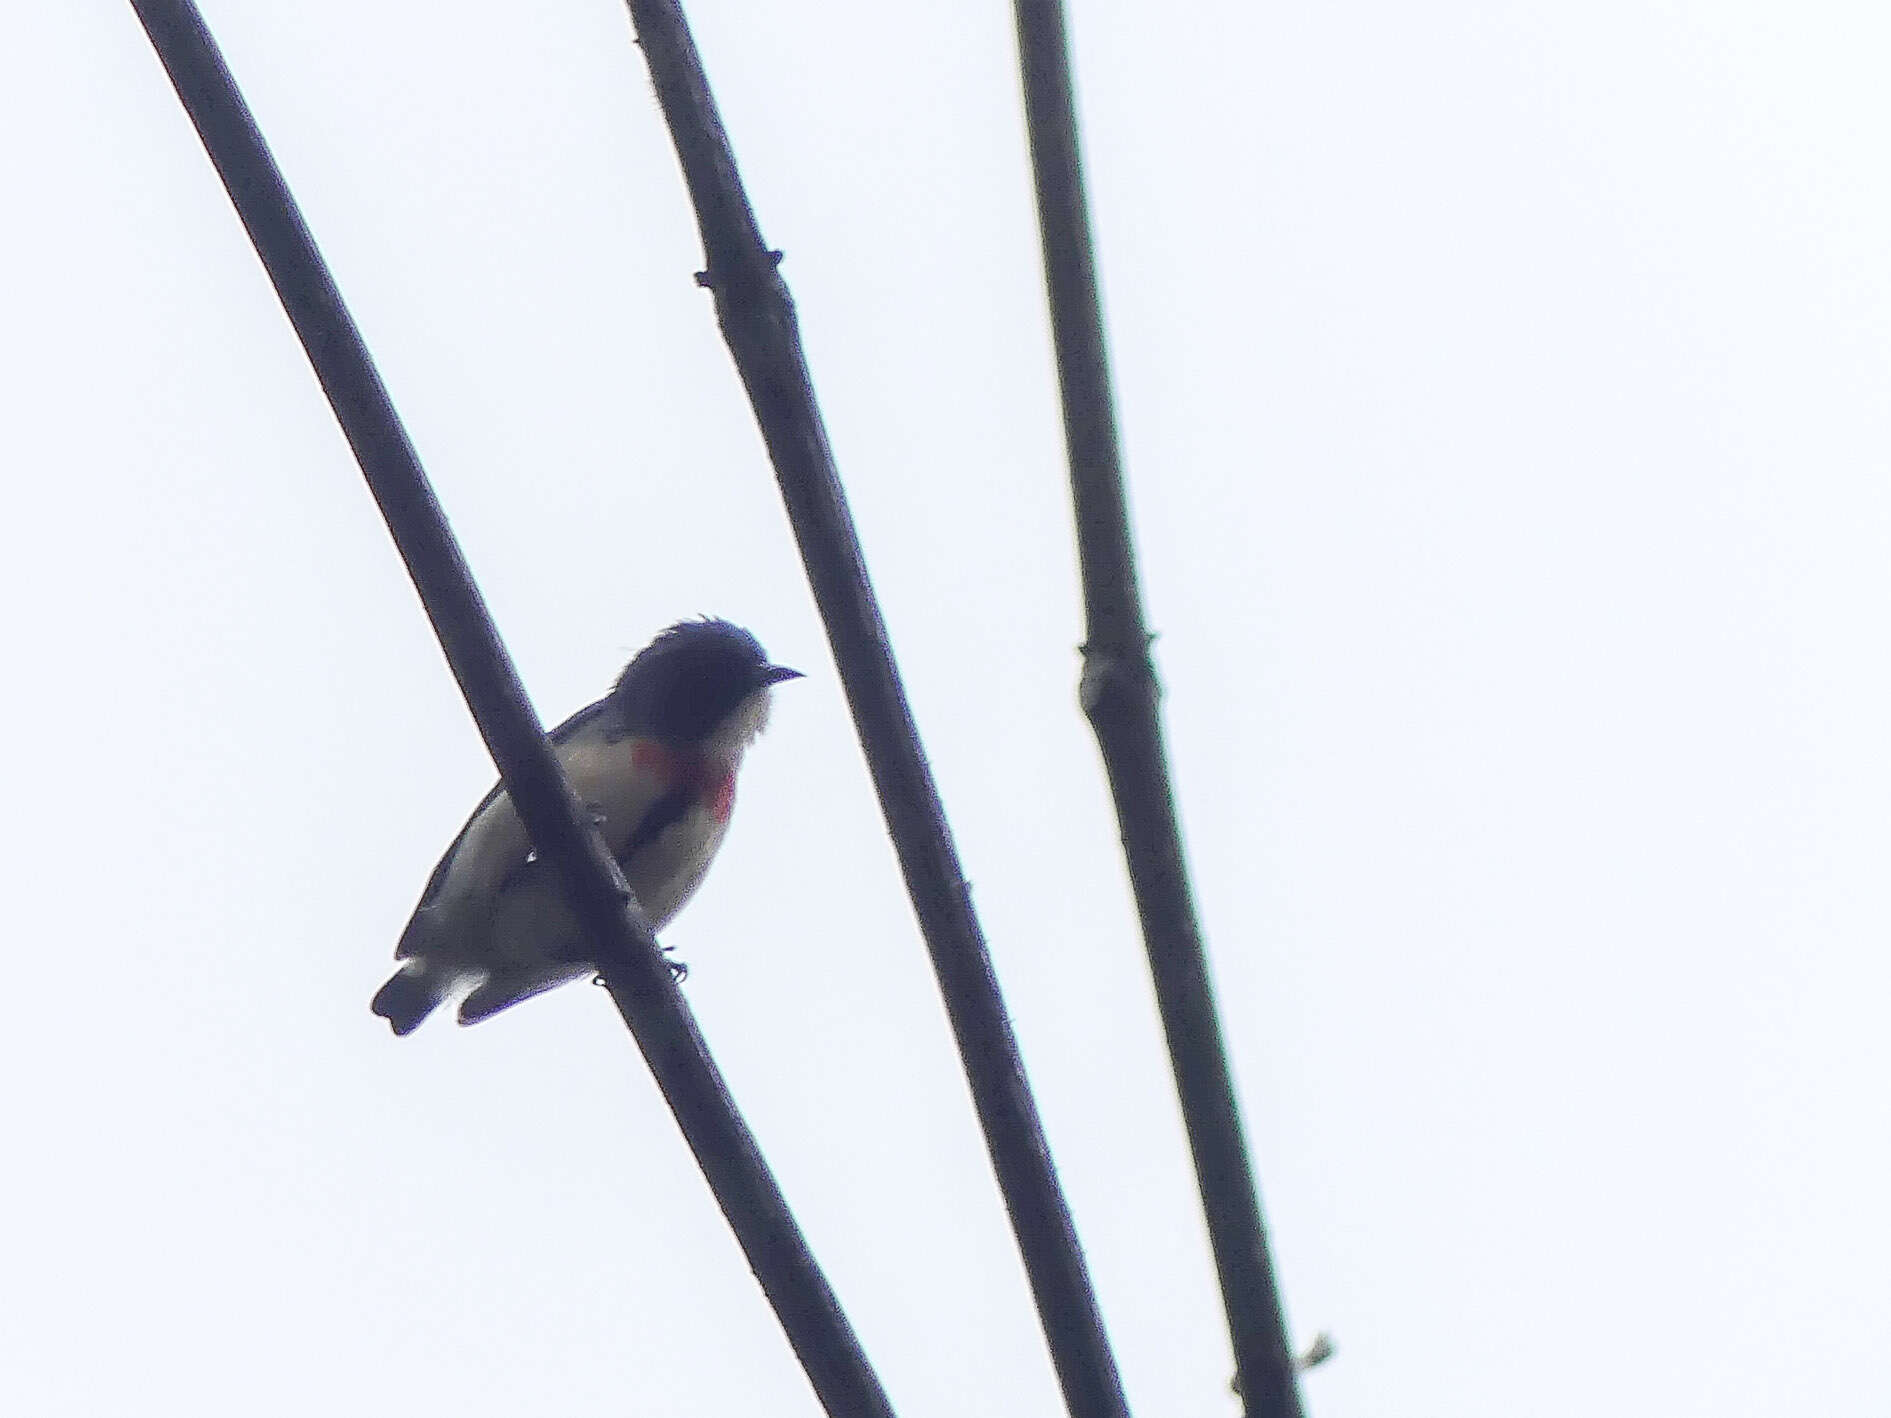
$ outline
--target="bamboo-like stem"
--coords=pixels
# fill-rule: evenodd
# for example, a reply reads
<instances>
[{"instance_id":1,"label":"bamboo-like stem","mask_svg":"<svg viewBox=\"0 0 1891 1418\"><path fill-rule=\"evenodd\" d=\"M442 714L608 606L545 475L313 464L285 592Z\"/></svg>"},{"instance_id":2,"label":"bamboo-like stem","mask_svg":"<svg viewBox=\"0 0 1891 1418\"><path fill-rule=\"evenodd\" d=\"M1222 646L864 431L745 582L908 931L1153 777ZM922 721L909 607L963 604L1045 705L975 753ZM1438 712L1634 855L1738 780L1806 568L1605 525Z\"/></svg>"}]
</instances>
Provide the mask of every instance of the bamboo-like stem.
<instances>
[{"instance_id":1,"label":"bamboo-like stem","mask_svg":"<svg viewBox=\"0 0 1891 1418\"><path fill-rule=\"evenodd\" d=\"M1127 1418L1127 1405L1071 1217L1062 1193L959 861L903 689L811 385L791 298L778 270L779 256L764 245L684 17L676 0L627 0L697 216L707 267L697 279L714 294L717 315L766 443L948 1013L978 1115L1068 1410L1076 1418Z\"/></svg>"},{"instance_id":2,"label":"bamboo-like stem","mask_svg":"<svg viewBox=\"0 0 1891 1418\"><path fill-rule=\"evenodd\" d=\"M540 855L558 867L573 907L598 950L599 972L644 1056L826 1411L835 1418L892 1418L893 1409L734 1103L621 872L558 763L358 330L205 24L191 0L131 0L257 250L375 497L495 763Z\"/></svg>"},{"instance_id":3,"label":"bamboo-like stem","mask_svg":"<svg viewBox=\"0 0 1891 1418\"><path fill-rule=\"evenodd\" d=\"M1086 617L1079 699L1096 735L1110 784L1222 1293L1236 1367L1236 1387L1251 1418L1301 1418L1300 1396L1190 885L1168 767L1119 452L1061 0L1014 0L1023 89L1064 418Z\"/></svg>"}]
</instances>

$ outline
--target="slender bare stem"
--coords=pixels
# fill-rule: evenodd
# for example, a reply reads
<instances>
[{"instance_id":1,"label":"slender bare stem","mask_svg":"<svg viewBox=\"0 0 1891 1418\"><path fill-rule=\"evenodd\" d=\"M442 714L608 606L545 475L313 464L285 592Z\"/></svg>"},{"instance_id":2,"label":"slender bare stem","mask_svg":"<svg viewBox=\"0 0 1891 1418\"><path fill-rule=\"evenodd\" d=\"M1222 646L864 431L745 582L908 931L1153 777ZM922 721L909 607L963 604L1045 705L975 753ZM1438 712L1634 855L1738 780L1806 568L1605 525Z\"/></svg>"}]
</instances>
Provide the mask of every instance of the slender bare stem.
<instances>
[{"instance_id":1,"label":"slender bare stem","mask_svg":"<svg viewBox=\"0 0 1891 1418\"><path fill-rule=\"evenodd\" d=\"M1236 1366L1236 1384L1251 1418L1298 1418L1303 1411L1187 871L1167 759L1120 460L1061 0L1015 0L1024 96L1058 369L1087 622L1079 697L1099 742L1114 801L1218 1273Z\"/></svg>"},{"instance_id":2,"label":"slender bare stem","mask_svg":"<svg viewBox=\"0 0 1891 1418\"><path fill-rule=\"evenodd\" d=\"M706 270L697 279L714 294L717 314L770 455L950 1019L977 1112L1068 1409L1076 1418L1126 1418L1127 1406L1093 1290L932 776L921 748L812 389L792 302L778 269L779 258L762 241L686 22L675 0L629 0L630 10L691 195L704 245Z\"/></svg>"}]
</instances>

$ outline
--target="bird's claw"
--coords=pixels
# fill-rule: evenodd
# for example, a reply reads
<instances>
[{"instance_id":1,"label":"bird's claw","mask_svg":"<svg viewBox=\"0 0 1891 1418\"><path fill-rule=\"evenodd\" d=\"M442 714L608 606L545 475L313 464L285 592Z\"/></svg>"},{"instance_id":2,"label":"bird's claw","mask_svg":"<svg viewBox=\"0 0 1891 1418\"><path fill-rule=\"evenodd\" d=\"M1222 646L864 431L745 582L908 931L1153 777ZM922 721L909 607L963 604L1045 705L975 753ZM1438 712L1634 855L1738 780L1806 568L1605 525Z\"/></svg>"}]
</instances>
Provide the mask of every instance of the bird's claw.
<instances>
[{"instance_id":1,"label":"bird's claw","mask_svg":"<svg viewBox=\"0 0 1891 1418\"><path fill-rule=\"evenodd\" d=\"M662 945L660 949L665 952L664 962L669 968L675 983L680 984L689 976L690 969L686 962L671 958L668 953L674 948ZM601 971L593 976L592 983L599 986L608 985Z\"/></svg>"}]
</instances>

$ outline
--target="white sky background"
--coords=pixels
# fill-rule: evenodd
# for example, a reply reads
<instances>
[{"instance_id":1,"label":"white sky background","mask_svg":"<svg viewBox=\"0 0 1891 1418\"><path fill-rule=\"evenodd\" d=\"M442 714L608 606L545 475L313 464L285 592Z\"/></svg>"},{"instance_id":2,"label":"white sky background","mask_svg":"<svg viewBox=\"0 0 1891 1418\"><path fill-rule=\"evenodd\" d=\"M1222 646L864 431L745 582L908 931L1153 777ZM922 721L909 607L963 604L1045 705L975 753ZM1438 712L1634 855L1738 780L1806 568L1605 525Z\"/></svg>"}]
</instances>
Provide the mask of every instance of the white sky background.
<instances>
[{"instance_id":1,"label":"white sky background","mask_svg":"<svg viewBox=\"0 0 1891 1418\"><path fill-rule=\"evenodd\" d=\"M1316 1417L1882 1414L1888 1409L1890 852L1891 24L1870 4L1228 4L1173 18L1142 4L1083 4L1072 22L1124 437L1192 862L1297 1344L1328 1328L1341 1352L1304 1384ZM614 1012L577 985L467 1032L441 1020L397 1043L365 1007L428 871L492 773L354 466L231 211L127 5L18 6L0 62L10 213L0 228L9 491L0 544L9 659L10 895L0 1405L7 1413L813 1414L814 1401ZM1048 1415L1058 1399L933 986L753 424L714 327L680 178L619 5L220 0L207 13L337 273L547 721L593 699L650 633L686 613L727 613L807 671L750 760L734 833L700 899L671 930L703 1028L903 1415ZM786 258L834 444L1139 1415L1233 1414L1223 1328L1098 763L1073 697L1081 623L1007 7L716 3L690 10L764 228Z\"/></svg>"}]
</instances>

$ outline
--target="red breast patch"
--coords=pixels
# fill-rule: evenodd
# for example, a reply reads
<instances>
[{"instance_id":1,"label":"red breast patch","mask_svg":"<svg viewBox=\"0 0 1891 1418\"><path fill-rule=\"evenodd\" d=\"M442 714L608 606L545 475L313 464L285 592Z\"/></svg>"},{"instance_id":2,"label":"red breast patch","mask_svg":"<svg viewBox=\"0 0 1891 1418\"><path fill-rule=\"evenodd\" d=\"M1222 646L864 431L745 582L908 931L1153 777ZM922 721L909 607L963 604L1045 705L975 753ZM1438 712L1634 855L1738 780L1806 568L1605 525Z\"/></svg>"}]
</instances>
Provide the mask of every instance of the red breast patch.
<instances>
[{"instance_id":1,"label":"red breast patch","mask_svg":"<svg viewBox=\"0 0 1891 1418\"><path fill-rule=\"evenodd\" d=\"M707 808L717 822L726 822L732 814L735 792L735 776L732 770L711 763L698 754L646 740L637 742L632 749L632 762L636 769L650 773L667 787L686 782L692 790L691 796Z\"/></svg>"},{"instance_id":2,"label":"red breast patch","mask_svg":"<svg viewBox=\"0 0 1891 1418\"><path fill-rule=\"evenodd\" d=\"M714 818L719 822L727 822L732 813L735 796L735 773L724 770L717 782L705 785L707 790L703 795Z\"/></svg>"}]
</instances>

